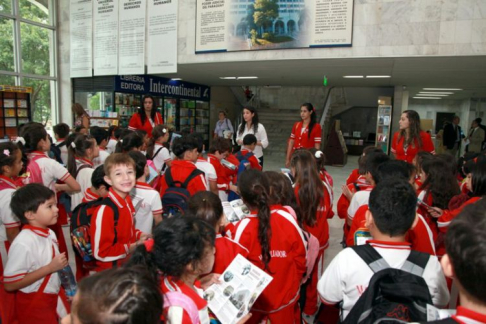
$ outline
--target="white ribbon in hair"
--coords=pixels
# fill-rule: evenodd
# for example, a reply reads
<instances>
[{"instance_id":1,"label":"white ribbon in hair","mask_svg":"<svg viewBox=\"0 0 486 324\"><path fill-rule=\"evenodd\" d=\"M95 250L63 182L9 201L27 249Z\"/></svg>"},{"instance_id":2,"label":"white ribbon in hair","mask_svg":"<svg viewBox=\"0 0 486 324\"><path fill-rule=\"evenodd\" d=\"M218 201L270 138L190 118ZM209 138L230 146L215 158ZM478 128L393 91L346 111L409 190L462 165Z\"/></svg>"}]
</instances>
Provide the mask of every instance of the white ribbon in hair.
<instances>
[{"instance_id":1,"label":"white ribbon in hair","mask_svg":"<svg viewBox=\"0 0 486 324\"><path fill-rule=\"evenodd\" d=\"M162 131L164 134L167 133L167 129L164 128Z\"/></svg>"},{"instance_id":2,"label":"white ribbon in hair","mask_svg":"<svg viewBox=\"0 0 486 324\"><path fill-rule=\"evenodd\" d=\"M20 143L18 142L23 143L21 144L25 146L26 142L24 138L20 136L18 136L15 140L14 142L16 143Z\"/></svg>"},{"instance_id":3,"label":"white ribbon in hair","mask_svg":"<svg viewBox=\"0 0 486 324\"><path fill-rule=\"evenodd\" d=\"M323 155L324 153L321 151L319 150L315 152L315 158L320 159Z\"/></svg>"},{"instance_id":4,"label":"white ribbon in hair","mask_svg":"<svg viewBox=\"0 0 486 324\"><path fill-rule=\"evenodd\" d=\"M73 149L76 149L76 144L74 142L70 142L72 143L70 144Z\"/></svg>"},{"instance_id":5,"label":"white ribbon in hair","mask_svg":"<svg viewBox=\"0 0 486 324\"><path fill-rule=\"evenodd\" d=\"M123 144L123 139L120 139L119 142Z\"/></svg>"}]
</instances>

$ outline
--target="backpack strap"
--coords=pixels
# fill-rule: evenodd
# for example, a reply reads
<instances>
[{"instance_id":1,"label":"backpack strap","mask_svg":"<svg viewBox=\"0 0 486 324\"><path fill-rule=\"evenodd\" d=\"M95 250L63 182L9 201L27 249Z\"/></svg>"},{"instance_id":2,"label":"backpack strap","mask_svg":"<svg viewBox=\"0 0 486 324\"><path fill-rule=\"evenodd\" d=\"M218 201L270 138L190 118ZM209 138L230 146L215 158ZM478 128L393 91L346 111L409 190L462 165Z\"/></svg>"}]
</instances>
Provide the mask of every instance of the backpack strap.
<instances>
[{"instance_id":1,"label":"backpack strap","mask_svg":"<svg viewBox=\"0 0 486 324\"><path fill-rule=\"evenodd\" d=\"M204 174L204 172L196 168L191 172L182 185L183 186L181 187L186 189L190 181L196 177L202 174Z\"/></svg>"},{"instance_id":2,"label":"backpack strap","mask_svg":"<svg viewBox=\"0 0 486 324\"><path fill-rule=\"evenodd\" d=\"M64 141L57 144L54 144L55 147L60 148L64 146L66 146L66 141Z\"/></svg>"},{"instance_id":3,"label":"backpack strap","mask_svg":"<svg viewBox=\"0 0 486 324\"><path fill-rule=\"evenodd\" d=\"M75 180L77 176L82 169L91 168L93 168L90 165L86 164L82 164L76 171L76 173L74 177Z\"/></svg>"},{"instance_id":4,"label":"backpack strap","mask_svg":"<svg viewBox=\"0 0 486 324\"><path fill-rule=\"evenodd\" d=\"M163 145L162 147L160 147L152 157L151 160L154 160L155 158L164 147Z\"/></svg>"},{"instance_id":5,"label":"backpack strap","mask_svg":"<svg viewBox=\"0 0 486 324\"><path fill-rule=\"evenodd\" d=\"M406 271L415 275L422 277L425 268L429 260L430 256L430 255L426 253L422 253L417 251L411 250L411 252L401 269L402 270Z\"/></svg>"},{"instance_id":6,"label":"backpack strap","mask_svg":"<svg viewBox=\"0 0 486 324\"><path fill-rule=\"evenodd\" d=\"M361 189L356 182L353 182L353 185L356 191L357 192L361 190Z\"/></svg>"},{"instance_id":7,"label":"backpack strap","mask_svg":"<svg viewBox=\"0 0 486 324\"><path fill-rule=\"evenodd\" d=\"M362 260L366 262L366 263L374 273L386 269L390 267L383 257L369 244L364 244L366 245L354 246L351 247Z\"/></svg>"},{"instance_id":8,"label":"backpack strap","mask_svg":"<svg viewBox=\"0 0 486 324\"><path fill-rule=\"evenodd\" d=\"M191 323L198 324L200 323L199 314L198 308L192 299L181 292L177 291L165 293L163 295L164 307L169 307L174 306L183 308L184 311L186 311L191 319Z\"/></svg>"},{"instance_id":9,"label":"backpack strap","mask_svg":"<svg viewBox=\"0 0 486 324\"><path fill-rule=\"evenodd\" d=\"M175 184L171 174L171 167L169 167L164 174L165 180L168 187L174 187L174 183ZM179 181L178 183L180 183Z\"/></svg>"}]
</instances>

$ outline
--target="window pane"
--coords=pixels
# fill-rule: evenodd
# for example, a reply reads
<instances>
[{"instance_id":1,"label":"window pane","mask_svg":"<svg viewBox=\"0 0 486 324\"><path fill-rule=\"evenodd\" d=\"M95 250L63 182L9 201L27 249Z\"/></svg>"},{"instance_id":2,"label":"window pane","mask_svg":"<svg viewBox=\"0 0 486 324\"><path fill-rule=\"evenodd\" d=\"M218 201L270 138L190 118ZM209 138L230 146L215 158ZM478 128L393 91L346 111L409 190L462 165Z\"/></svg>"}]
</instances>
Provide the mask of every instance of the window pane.
<instances>
[{"instance_id":1,"label":"window pane","mask_svg":"<svg viewBox=\"0 0 486 324\"><path fill-rule=\"evenodd\" d=\"M12 13L12 1L10 0L0 0L0 12L8 13Z\"/></svg>"},{"instance_id":2,"label":"window pane","mask_svg":"<svg viewBox=\"0 0 486 324\"><path fill-rule=\"evenodd\" d=\"M13 29L13 19L0 18L0 35L2 35L0 38L0 70L9 71L14 71L15 66L14 65L14 52Z\"/></svg>"},{"instance_id":3,"label":"window pane","mask_svg":"<svg viewBox=\"0 0 486 324\"><path fill-rule=\"evenodd\" d=\"M49 0L20 0L19 3L20 16L25 19L47 24L51 24L49 17Z\"/></svg>"},{"instance_id":4,"label":"window pane","mask_svg":"<svg viewBox=\"0 0 486 324\"><path fill-rule=\"evenodd\" d=\"M33 88L31 98L31 105L33 121L41 123L45 125L50 126L51 120L51 88L49 80L43 80L27 78L23 78L23 86L28 86Z\"/></svg>"},{"instance_id":5,"label":"window pane","mask_svg":"<svg viewBox=\"0 0 486 324\"><path fill-rule=\"evenodd\" d=\"M15 77L10 75L4 75L0 74L0 85L15 85Z\"/></svg>"},{"instance_id":6,"label":"window pane","mask_svg":"<svg viewBox=\"0 0 486 324\"><path fill-rule=\"evenodd\" d=\"M20 23L21 31L21 42L22 64L22 72L27 73L41 75L50 75L50 57L49 52L52 36L52 32L51 30L26 23Z\"/></svg>"}]
</instances>

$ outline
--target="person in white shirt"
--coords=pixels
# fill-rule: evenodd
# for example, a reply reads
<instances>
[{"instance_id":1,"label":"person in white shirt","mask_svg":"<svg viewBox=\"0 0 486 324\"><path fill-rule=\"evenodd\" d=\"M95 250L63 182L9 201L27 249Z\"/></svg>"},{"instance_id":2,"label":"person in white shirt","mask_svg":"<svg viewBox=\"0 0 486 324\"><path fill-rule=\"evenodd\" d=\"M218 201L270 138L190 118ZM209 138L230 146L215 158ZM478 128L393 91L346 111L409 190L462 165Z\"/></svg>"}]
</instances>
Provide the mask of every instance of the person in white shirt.
<instances>
[{"instance_id":1,"label":"person in white shirt","mask_svg":"<svg viewBox=\"0 0 486 324\"><path fill-rule=\"evenodd\" d=\"M263 167L263 149L268 147L269 143L266 131L263 125L259 123L258 113L257 113L256 109L250 106L243 107L243 112L242 114L244 122L239 125L236 139L238 144L242 146L244 135L250 134L254 134L257 139L257 144L253 153L259 159L261 167Z\"/></svg>"},{"instance_id":2,"label":"person in white shirt","mask_svg":"<svg viewBox=\"0 0 486 324\"><path fill-rule=\"evenodd\" d=\"M410 254L411 249L405 238L406 234L413 224L416 213L416 195L412 186L404 180L388 179L379 183L370 194L369 207L366 216L366 225L374 239L367 241L381 256L390 268L401 269ZM343 250L335 257L324 273L318 283L318 291L323 302L328 305L334 305L342 302L342 317L345 318L366 289L374 273L364 260L351 247ZM449 293L444 275L439 262L436 256L430 256L423 272L422 276L428 287L434 305L438 307L445 307L449 300Z\"/></svg>"},{"instance_id":3,"label":"person in white shirt","mask_svg":"<svg viewBox=\"0 0 486 324\"><path fill-rule=\"evenodd\" d=\"M109 140L109 133L103 128L96 126L94 126L90 128L90 134L96 141L99 148L99 155L93 159L93 164L94 168L104 164L105 159L111 154L107 149L107 145Z\"/></svg>"},{"instance_id":4,"label":"person in white shirt","mask_svg":"<svg viewBox=\"0 0 486 324\"><path fill-rule=\"evenodd\" d=\"M66 139L69 134L70 130L70 129L68 125L64 123L59 123L61 124L58 124L53 127L54 135L56 141L53 145L60 149L61 155L61 159L65 167L67 165L68 151L67 152Z\"/></svg>"},{"instance_id":5,"label":"person in white shirt","mask_svg":"<svg viewBox=\"0 0 486 324\"><path fill-rule=\"evenodd\" d=\"M217 175L216 171L214 167L208 160L204 158L203 154L205 147L203 143L203 139L201 135L196 133L191 135L193 137L198 141L198 146L197 150L198 154L198 158L196 162L196 167L205 173L206 184L210 191L219 196L219 191L217 185Z\"/></svg>"},{"instance_id":6,"label":"person in white shirt","mask_svg":"<svg viewBox=\"0 0 486 324\"><path fill-rule=\"evenodd\" d=\"M153 128L152 132L152 136L149 141L146 152L147 159L152 161L156 169L159 174L163 175L166 169L171 166L172 160L171 155L169 150L165 146L169 139L170 135L168 127L164 125L158 125Z\"/></svg>"},{"instance_id":7,"label":"person in white shirt","mask_svg":"<svg viewBox=\"0 0 486 324\"><path fill-rule=\"evenodd\" d=\"M118 128L118 126L112 126L114 125L110 126L108 130L109 136L110 137L108 143L106 147L106 149L110 154L113 153L114 153L116 145L118 141L120 133L121 133L121 129ZM118 137L116 136L117 134L118 136Z\"/></svg>"}]
</instances>

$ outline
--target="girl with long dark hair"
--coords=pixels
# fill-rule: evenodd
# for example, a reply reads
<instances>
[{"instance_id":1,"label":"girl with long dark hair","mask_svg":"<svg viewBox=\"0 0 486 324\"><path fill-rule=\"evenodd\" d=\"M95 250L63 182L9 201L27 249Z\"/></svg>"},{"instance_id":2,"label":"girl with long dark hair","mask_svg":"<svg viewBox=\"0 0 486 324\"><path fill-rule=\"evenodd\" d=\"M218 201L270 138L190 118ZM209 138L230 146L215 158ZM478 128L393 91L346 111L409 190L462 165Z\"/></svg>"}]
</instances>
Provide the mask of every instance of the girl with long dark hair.
<instances>
[{"instance_id":1,"label":"girl with long dark hair","mask_svg":"<svg viewBox=\"0 0 486 324\"><path fill-rule=\"evenodd\" d=\"M250 134L254 134L257 139L257 144L253 153L259 159L261 167L263 167L263 149L268 147L269 144L266 131L263 125L259 123L258 113L255 108L250 106L247 106L243 108L242 116L243 122L239 125L236 139L238 144L242 146L244 135Z\"/></svg>"},{"instance_id":2,"label":"girl with long dark hair","mask_svg":"<svg viewBox=\"0 0 486 324\"><path fill-rule=\"evenodd\" d=\"M393 138L391 151L394 155L396 159L406 161L411 164L414 158L419 151L426 151L435 154L434 145L429 134L421 130L420 125L420 118L418 113L413 110L407 110L402 113L399 123L400 130L395 133Z\"/></svg>"},{"instance_id":3,"label":"girl with long dark hair","mask_svg":"<svg viewBox=\"0 0 486 324\"><path fill-rule=\"evenodd\" d=\"M302 148L314 148L320 150L322 127L317 121L316 111L311 103L303 103L300 108L300 115L302 120L294 124L288 143L286 159L286 166L290 166L290 158L294 150Z\"/></svg>"},{"instance_id":4,"label":"girl with long dark hair","mask_svg":"<svg viewBox=\"0 0 486 324\"><path fill-rule=\"evenodd\" d=\"M161 114L157 111L154 98L150 95L145 95L143 98L143 107L136 113L132 116L129 122L129 130L135 130L140 129L146 131L146 132L150 138L152 135L152 129L157 125L163 124L163 120Z\"/></svg>"},{"instance_id":5,"label":"girl with long dark hair","mask_svg":"<svg viewBox=\"0 0 486 324\"><path fill-rule=\"evenodd\" d=\"M306 269L306 246L301 229L294 217L280 206L270 206L269 185L267 179L261 171L250 169L240 175L238 181L238 188L244 203L250 208L250 215L236 224L236 232L234 240L249 250L247 259L270 274L274 279L256 301L251 310L252 316L249 322L258 324L265 316L273 323L300 323L300 310L298 305L300 285Z\"/></svg>"}]
</instances>

